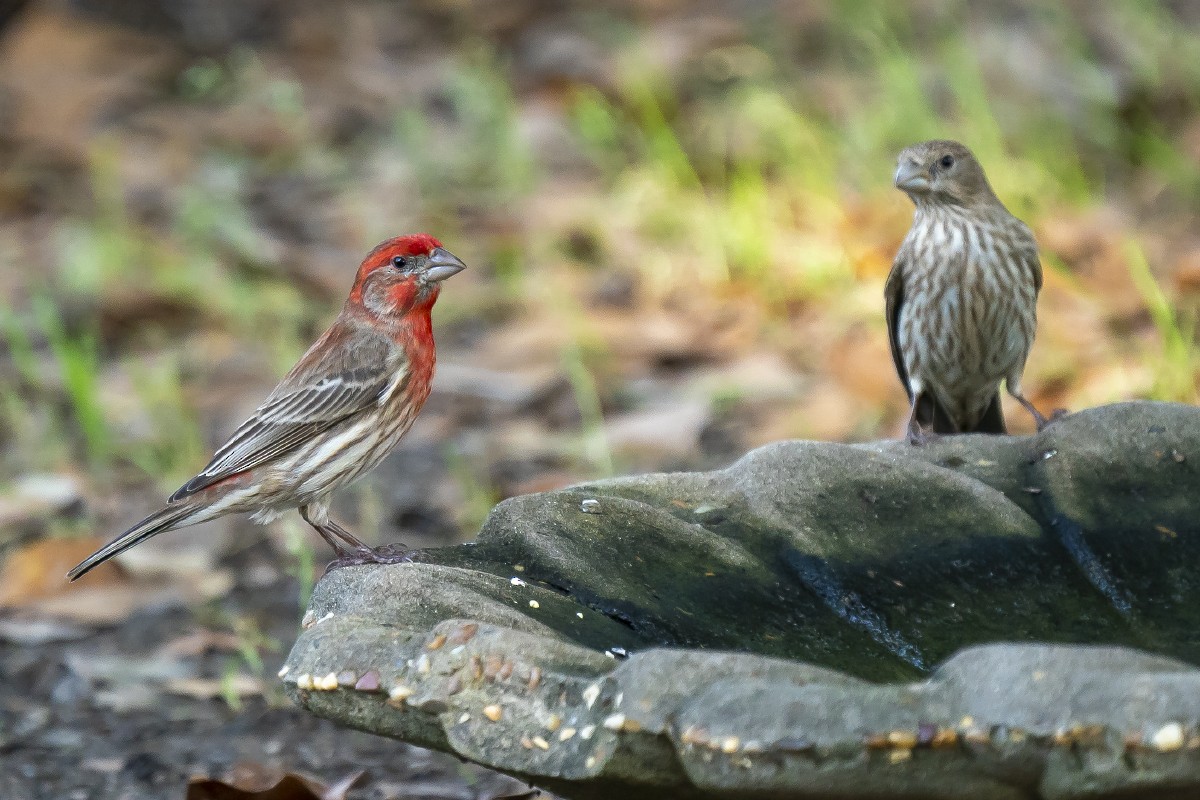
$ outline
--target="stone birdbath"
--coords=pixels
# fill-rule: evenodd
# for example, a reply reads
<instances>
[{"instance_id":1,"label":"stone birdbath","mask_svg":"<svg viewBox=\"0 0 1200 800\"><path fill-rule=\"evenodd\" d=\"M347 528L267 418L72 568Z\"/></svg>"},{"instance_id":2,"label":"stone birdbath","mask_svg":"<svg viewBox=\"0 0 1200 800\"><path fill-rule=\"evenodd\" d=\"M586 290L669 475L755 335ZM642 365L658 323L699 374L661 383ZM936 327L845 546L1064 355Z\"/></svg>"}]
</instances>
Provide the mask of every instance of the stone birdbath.
<instances>
[{"instance_id":1,"label":"stone birdbath","mask_svg":"<svg viewBox=\"0 0 1200 800\"><path fill-rule=\"evenodd\" d=\"M282 677L296 702L320 717L478 762L570 798L971 798L1156 798L1200 798L1200 414L1200 409L1137 401L1074 413L1032 437L951 436L917 449L901 441L854 445L789 440L755 450L723 471L625 477L507 500L494 509L473 544L422 551L411 564L341 568L320 580Z\"/></svg>"}]
</instances>

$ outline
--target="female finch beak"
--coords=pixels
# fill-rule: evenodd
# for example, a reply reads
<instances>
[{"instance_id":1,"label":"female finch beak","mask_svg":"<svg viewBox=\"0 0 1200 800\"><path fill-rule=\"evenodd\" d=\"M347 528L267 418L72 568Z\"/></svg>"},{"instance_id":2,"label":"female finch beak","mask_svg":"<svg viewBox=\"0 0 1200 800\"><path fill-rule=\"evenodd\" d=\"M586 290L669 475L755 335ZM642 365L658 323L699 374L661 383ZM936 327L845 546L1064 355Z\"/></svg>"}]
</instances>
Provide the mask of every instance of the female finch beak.
<instances>
[{"instance_id":1,"label":"female finch beak","mask_svg":"<svg viewBox=\"0 0 1200 800\"><path fill-rule=\"evenodd\" d=\"M424 276L425 281L431 283L438 283L447 279L460 272L466 268L466 264L443 248L439 247L431 251Z\"/></svg>"},{"instance_id":2,"label":"female finch beak","mask_svg":"<svg viewBox=\"0 0 1200 800\"><path fill-rule=\"evenodd\" d=\"M921 165L914 161L906 160L899 164L896 171L894 181L896 187L906 192L918 192L928 190L930 185L927 175L922 174Z\"/></svg>"}]
</instances>

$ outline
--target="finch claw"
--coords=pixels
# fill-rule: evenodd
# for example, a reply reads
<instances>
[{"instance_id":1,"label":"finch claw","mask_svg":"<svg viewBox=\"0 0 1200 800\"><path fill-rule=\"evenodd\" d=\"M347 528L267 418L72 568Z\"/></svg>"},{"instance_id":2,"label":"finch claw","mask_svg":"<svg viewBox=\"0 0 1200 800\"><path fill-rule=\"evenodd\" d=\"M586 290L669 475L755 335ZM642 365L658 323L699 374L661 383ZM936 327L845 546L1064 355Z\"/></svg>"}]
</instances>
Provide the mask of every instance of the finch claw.
<instances>
[{"instance_id":1,"label":"finch claw","mask_svg":"<svg viewBox=\"0 0 1200 800\"><path fill-rule=\"evenodd\" d=\"M926 430L918 425L914 425L909 428L907 435L907 440L909 444L915 447L924 447L932 441L937 438L937 434Z\"/></svg>"},{"instance_id":2,"label":"finch claw","mask_svg":"<svg viewBox=\"0 0 1200 800\"><path fill-rule=\"evenodd\" d=\"M1053 423L1067 416L1070 412L1064 408L1059 408L1052 411L1049 417L1041 417L1037 422L1037 430L1039 433L1044 430Z\"/></svg>"},{"instance_id":3,"label":"finch claw","mask_svg":"<svg viewBox=\"0 0 1200 800\"><path fill-rule=\"evenodd\" d=\"M366 547L349 552L340 553L339 557L329 563L325 572L341 567L374 564L388 564L415 563L418 556L418 551L410 549L405 545L400 544L384 545L374 548Z\"/></svg>"}]
</instances>

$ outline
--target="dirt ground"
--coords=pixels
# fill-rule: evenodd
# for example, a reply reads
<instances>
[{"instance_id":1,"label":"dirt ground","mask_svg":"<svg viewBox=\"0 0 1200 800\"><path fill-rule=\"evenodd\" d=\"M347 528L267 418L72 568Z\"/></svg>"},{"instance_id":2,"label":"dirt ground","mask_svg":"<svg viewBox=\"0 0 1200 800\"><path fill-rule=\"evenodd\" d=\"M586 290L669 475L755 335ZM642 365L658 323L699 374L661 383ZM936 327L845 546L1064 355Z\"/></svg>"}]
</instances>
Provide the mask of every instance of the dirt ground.
<instances>
[{"instance_id":1,"label":"dirt ground","mask_svg":"<svg viewBox=\"0 0 1200 800\"><path fill-rule=\"evenodd\" d=\"M530 788L517 781L439 754L336 726L295 709L272 687L252 691L237 710L210 696L224 669L223 658L198 638L195 614L187 609L165 607L138 612L118 626L97 631L43 630L46 635L83 637L38 645L6 643L0 649L0 665L6 689L0 693L0 796L7 799L183 798L188 778L217 777L247 791L265 788L285 774L299 774L331 784L357 773L364 773L347 797L446 800L482 800L526 792ZM223 598L222 604L263 622L263 632L285 646L296 629L295 582L285 579L251 587L237 587ZM269 570L270 553L260 545L239 558L243 567ZM263 654L265 674L273 675L283 661L283 646ZM27 629L22 643L38 634ZM301 800L305 794L276 796Z\"/></svg>"}]
</instances>

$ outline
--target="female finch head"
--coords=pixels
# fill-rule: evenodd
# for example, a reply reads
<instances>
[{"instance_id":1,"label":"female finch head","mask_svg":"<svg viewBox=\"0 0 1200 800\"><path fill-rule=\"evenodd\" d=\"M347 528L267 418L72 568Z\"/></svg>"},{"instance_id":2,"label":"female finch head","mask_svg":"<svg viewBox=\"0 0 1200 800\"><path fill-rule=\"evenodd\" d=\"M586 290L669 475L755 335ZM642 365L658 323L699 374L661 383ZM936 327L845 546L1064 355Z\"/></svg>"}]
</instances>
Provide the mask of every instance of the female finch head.
<instances>
[{"instance_id":1,"label":"female finch head","mask_svg":"<svg viewBox=\"0 0 1200 800\"><path fill-rule=\"evenodd\" d=\"M970 150L960 143L947 140L934 140L912 145L900 153L895 178L895 186L907 194L917 206L926 203L969 206L979 202L988 202L995 198L982 168Z\"/></svg>"},{"instance_id":2,"label":"female finch head","mask_svg":"<svg viewBox=\"0 0 1200 800\"><path fill-rule=\"evenodd\" d=\"M415 310L429 310L437 299L441 282L463 270L466 264L443 248L437 239L425 233L394 238L384 241L369 253L360 266L349 300L378 316L403 315Z\"/></svg>"}]
</instances>

